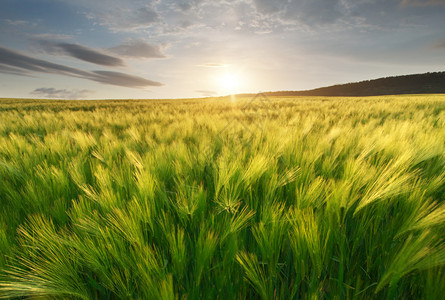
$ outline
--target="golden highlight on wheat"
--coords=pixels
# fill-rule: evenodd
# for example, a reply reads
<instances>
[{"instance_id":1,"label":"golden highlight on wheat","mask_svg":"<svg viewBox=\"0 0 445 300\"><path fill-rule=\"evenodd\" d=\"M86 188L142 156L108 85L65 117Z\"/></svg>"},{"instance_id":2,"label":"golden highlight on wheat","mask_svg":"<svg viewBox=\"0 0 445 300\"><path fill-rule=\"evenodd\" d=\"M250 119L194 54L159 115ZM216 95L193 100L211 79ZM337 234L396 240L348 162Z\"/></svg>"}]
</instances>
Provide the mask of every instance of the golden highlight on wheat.
<instances>
[{"instance_id":1,"label":"golden highlight on wheat","mask_svg":"<svg viewBox=\"0 0 445 300\"><path fill-rule=\"evenodd\" d=\"M62 299L378 299L441 299L445 293L445 95L409 96L405 95L357 98L298 97L189 99L183 100L69 101L0 100L0 298L40 297Z\"/></svg>"}]
</instances>

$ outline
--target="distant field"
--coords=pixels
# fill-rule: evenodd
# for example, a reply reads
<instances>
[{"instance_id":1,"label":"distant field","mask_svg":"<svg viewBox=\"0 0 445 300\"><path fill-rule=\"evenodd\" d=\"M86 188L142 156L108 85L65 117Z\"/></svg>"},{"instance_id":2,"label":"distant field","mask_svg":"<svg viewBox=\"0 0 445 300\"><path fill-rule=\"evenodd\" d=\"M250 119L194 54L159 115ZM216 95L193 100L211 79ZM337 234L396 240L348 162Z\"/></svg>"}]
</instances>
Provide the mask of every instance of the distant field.
<instances>
[{"instance_id":1,"label":"distant field","mask_svg":"<svg viewBox=\"0 0 445 300\"><path fill-rule=\"evenodd\" d=\"M406 96L355 98L304 97L130 101L68 101L0 100L0 298L43 296L48 298L115 299L372 299L443 299L445 289L445 95Z\"/></svg>"}]
</instances>

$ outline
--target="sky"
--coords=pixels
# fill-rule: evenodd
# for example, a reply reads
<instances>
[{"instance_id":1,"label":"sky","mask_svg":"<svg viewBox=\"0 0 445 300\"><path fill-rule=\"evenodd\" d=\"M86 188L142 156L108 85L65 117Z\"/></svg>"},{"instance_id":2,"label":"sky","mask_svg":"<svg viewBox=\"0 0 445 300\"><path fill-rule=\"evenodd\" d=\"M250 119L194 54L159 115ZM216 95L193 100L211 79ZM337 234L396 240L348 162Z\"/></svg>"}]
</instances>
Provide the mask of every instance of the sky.
<instances>
[{"instance_id":1,"label":"sky","mask_svg":"<svg viewBox=\"0 0 445 300\"><path fill-rule=\"evenodd\" d=\"M0 0L0 97L82 99L148 99L220 96L235 93L253 93L271 91L300 90L389 76L441 71L445 71L445 0L187 0Z\"/></svg>"}]
</instances>

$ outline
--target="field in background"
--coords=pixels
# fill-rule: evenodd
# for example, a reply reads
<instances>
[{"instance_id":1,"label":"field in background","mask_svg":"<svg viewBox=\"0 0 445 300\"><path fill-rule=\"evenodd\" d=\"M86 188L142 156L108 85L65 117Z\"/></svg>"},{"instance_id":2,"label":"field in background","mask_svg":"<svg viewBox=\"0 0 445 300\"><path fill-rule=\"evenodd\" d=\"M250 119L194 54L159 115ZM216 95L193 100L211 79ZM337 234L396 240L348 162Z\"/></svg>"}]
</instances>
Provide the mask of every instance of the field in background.
<instances>
[{"instance_id":1,"label":"field in background","mask_svg":"<svg viewBox=\"0 0 445 300\"><path fill-rule=\"evenodd\" d=\"M381 298L394 299L442 299L445 292L445 150L445 95L336 98L319 97L167 100L143 101L58 101L0 100L0 297L38 296L91 299L131 298L136 299L290 299L294 298L359 299Z\"/></svg>"}]
</instances>

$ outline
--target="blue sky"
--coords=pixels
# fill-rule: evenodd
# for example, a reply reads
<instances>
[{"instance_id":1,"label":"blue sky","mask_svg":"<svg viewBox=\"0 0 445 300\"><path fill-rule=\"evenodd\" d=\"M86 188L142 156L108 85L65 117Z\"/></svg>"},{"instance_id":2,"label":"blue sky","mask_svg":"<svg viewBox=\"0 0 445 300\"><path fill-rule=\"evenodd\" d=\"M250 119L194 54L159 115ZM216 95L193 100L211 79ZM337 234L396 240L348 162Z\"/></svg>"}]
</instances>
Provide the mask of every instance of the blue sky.
<instances>
[{"instance_id":1,"label":"blue sky","mask_svg":"<svg viewBox=\"0 0 445 300\"><path fill-rule=\"evenodd\" d=\"M305 89L388 76L445 70L445 0L205 0L94 0L0 0L0 97L101 99L106 98L169 98L215 96L233 93Z\"/></svg>"}]
</instances>

